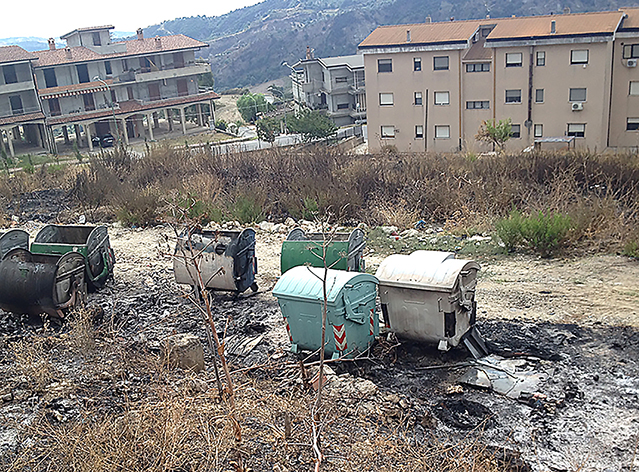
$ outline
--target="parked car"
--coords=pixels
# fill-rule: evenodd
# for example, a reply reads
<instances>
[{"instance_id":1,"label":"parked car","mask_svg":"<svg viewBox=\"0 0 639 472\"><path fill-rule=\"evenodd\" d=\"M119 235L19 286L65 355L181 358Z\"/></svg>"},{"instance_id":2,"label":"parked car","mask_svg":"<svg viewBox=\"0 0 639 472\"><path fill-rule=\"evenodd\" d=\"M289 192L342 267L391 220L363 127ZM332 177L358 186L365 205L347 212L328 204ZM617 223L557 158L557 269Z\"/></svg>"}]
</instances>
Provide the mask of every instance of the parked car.
<instances>
[{"instance_id":1,"label":"parked car","mask_svg":"<svg viewBox=\"0 0 639 472\"><path fill-rule=\"evenodd\" d=\"M113 147L115 139L114 140L114 136L109 133L101 137L97 136L96 136L92 138L92 142L94 147L103 147L101 148Z\"/></svg>"}]
</instances>

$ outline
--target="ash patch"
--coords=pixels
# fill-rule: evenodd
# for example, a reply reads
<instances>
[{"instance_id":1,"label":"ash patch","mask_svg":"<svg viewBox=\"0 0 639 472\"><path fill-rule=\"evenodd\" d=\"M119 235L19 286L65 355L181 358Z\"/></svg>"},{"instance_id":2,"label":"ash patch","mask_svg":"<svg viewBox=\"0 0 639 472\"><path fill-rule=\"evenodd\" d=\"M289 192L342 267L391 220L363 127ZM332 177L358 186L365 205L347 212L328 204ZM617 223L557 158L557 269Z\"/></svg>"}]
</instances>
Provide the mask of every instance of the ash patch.
<instances>
[{"instance_id":1,"label":"ash patch","mask_svg":"<svg viewBox=\"0 0 639 472\"><path fill-rule=\"evenodd\" d=\"M49 189L25 193L14 199L8 204L6 210L8 214L19 217L21 221L32 221L44 223L51 223L57 221L59 213L71 209L74 205L71 197L68 192L62 189Z\"/></svg>"}]
</instances>

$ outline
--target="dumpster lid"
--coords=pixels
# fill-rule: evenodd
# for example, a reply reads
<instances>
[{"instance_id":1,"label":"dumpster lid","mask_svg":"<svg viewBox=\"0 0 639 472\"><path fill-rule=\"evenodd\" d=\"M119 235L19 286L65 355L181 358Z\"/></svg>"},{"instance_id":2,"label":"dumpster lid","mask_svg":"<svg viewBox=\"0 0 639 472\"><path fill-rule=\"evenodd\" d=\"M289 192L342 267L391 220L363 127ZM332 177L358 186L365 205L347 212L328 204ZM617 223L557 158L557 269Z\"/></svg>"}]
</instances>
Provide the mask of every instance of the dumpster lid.
<instances>
[{"instance_id":1,"label":"dumpster lid","mask_svg":"<svg viewBox=\"0 0 639 472\"><path fill-rule=\"evenodd\" d=\"M290 269L283 274L273 289L273 295L277 297L285 296L299 298L316 300L323 299L322 277L324 276L324 268L317 268L306 266L297 266ZM363 282L371 282L378 285L378 279L374 276L369 274L330 269L329 268L327 278L327 299L328 303L334 303L338 298L343 289L348 285L351 286Z\"/></svg>"},{"instance_id":2,"label":"dumpster lid","mask_svg":"<svg viewBox=\"0 0 639 472\"><path fill-rule=\"evenodd\" d=\"M408 288L427 290L453 290L459 276L463 271L473 270L480 270L480 265L474 261L455 259L455 253L434 251L417 251L409 255L392 255L386 258L380 265L376 273L380 284Z\"/></svg>"}]
</instances>

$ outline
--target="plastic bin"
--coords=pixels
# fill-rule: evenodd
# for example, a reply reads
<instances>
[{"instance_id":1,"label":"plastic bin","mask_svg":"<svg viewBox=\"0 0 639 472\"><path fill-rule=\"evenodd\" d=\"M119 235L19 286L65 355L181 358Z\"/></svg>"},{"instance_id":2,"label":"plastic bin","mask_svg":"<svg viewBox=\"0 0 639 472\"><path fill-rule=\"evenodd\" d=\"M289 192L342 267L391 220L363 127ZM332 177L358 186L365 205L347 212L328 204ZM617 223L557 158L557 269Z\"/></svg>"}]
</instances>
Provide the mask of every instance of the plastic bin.
<instances>
[{"instance_id":1,"label":"plastic bin","mask_svg":"<svg viewBox=\"0 0 639 472\"><path fill-rule=\"evenodd\" d=\"M377 280L373 275L329 269L327 280L327 317L325 354L334 358L345 357L353 357L369 348L379 332L379 321L375 310L377 293ZM323 285L321 279L324 275L324 268L315 268L304 266L292 267L282 275L273 290L273 294L277 299L286 323L291 343L291 350L296 353L302 350L317 351L321 345L323 298Z\"/></svg>"},{"instance_id":2,"label":"plastic bin","mask_svg":"<svg viewBox=\"0 0 639 472\"><path fill-rule=\"evenodd\" d=\"M382 312L386 326L399 336L415 340L437 343L440 350L446 350L459 344L464 339L474 344L468 348L475 354L474 350L485 350L485 346L474 326L476 318L475 291L479 266L475 261L455 259L455 253L431 251L417 251L409 255L393 255L384 259L376 273L379 283L379 290Z\"/></svg>"},{"instance_id":3,"label":"plastic bin","mask_svg":"<svg viewBox=\"0 0 639 472\"><path fill-rule=\"evenodd\" d=\"M296 228L290 231L282 246L281 255L281 270L282 274L293 267L307 265L314 267L323 267L322 254L322 247L323 237L322 233L306 233L300 228ZM327 248L327 265L333 269L360 272L364 272L365 268L363 253L365 246L365 233L358 228L349 233L337 233L331 236L333 240Z\"/></svg>"},{"instance_id":4,"label":"plastic bin","mask_svg":"<svg viewBox=\"0 0 639 472\"><path fill-rule=\"evenodd\" d=\"M115 261L114 254L110 244L107 226L69 225L47 225L40 230L31 246L31 253L37 254L61 256L70 252L75 252L84 256L86 272L86 280L92 288L101 288L112 274Z\"/></svg>"},{"instance_id":5,"label":"plastic bin","mask_svg":"<svg viewBox=\"0 0 639 472\"><path fill-rule=\"evenodd\" d=\"M199 279L193 257L197 261L205 287L212 290L231 291L241 293L250 288L254 292L259 290L254 278L257 272L257 259L255 255L255 231L249 227L241 231L224 231L202 230L189 236L185 234L180 236L176 245L173 262L175 281L180 284L186 284L196 287L200 286Z\"/></svg>"}]
</instances>

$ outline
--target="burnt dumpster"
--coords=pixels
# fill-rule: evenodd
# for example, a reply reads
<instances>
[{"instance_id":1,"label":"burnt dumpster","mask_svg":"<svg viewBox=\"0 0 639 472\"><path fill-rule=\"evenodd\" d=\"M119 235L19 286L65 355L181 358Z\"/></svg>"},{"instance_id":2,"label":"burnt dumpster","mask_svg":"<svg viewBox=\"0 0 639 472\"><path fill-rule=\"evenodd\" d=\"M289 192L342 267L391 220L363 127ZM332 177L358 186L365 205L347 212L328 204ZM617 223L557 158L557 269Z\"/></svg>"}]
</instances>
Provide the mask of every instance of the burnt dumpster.
<instances>
[{"instance_id":1,"label":"burnt dumpster","mask_svg":"<svg viewBox=\"0 0 639 472\"><path fill-rule=\"evenodd\" d=\"M462 340L475 357L481 357L487 354L484 343L475 326L476 316L475 292L477 272L481 268L475 261L456 259L454 253L433 251L416 251L409 255L391 255L382 262L376 273L379 283L379 290L382 313L386 326L398 336L418 341L424 341L438 344L439 350L447 350L458 345Z\"/></svg>"},{"instance_id":2,"label":"burnt dumpster","mask_svg":"<svg viewBox=\"0 0 639 472\"><path fill-rule=\"evenodd\" d=\"M241 293L250 288L254 293L259 289L254 279L257 272L257 259L255 255L255 231L249 227L241 231L225 231L203 230L192 233L184 233L178 239L173 259L173 265L175 280L178 284L186 284L199 288L203 285L210 290L229 291ZM198 267L201 274L202 285L199 280Z\"/></svg>"},{"instance_id":3,"label":"burnt dumpster","mask_svg":"<svg viewBox=\"0 0 639 472\"><path fill-rule=\"evenodd\" d=\"M0 306L3 310L21 314L38 315L45 313L62 319L66 310L72 308L84 299L86 292L86 285L84 280L85 260L81 254L73 252L61 256L34 254L23 248L14 248L7 252L0 262Z\"/></svg>"},{"instance_id":4,"label":"burnt dumpster","mask_svg":"<svg viewBox=\"0 0 639 472\"><path fill-rule=\"evenodd\" d=\"M300 228L295 228L289 232L286 239L283 243L281 253L281 270L282 274L293 267L307 265L314 267L323 267L322 252L323 237L322 233L306 233ZM360 229L356 229L349 233L336 233L330 236L332 240L327 248L327 265L333 269L360 272L365 271L365 263L363 257L363 253L365 246L365 233Z\"/></svg>"},{"instance_id":5,"label":"burnt dumpster","mask_svg":"<svg viewBox=\"0 0 639 472\"><path fill-rule=\"evenodd\" d=\"M91 288L101 288L112 274L115 261L114 254L110 244L107 226L71 225L47 225L40 230L31 246L31 253L61 257L71 251L80 254L85 262L86 280Z\"/></svg>"},{"instance_id":6,"label":"burnt dumpster","mask_svg":"<svg viewBox=\"0 0 639 472\"><path fill-rule=\"evenodd\" d=\"M370 348L379 332L379 321L376 313L377 279L369 274L329 269L326 282L327 292L327 322L325 340L325 352L327 356L352 358ZM296 353L302 350L315 351L321 347L323 299L323 285L324 269L305 266L298 266L292 268L282 275L273 290L273 295L277 298L285 321L291 344L291 351Z\"/></svg>"},{"instance_id":7,"label":"burnt dumpster","mask_svg":"<svg viewBox=\"0 0 639 472\"><path fill-rule=\"evenodd\" d=\"M27 232L23 230L17 229L13 229L1 234L0 235L0 260L12 249L16 248L29 249L29 236Z\"/></svg>"}]
</instances>

